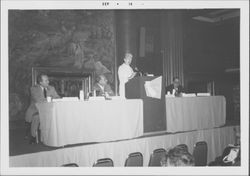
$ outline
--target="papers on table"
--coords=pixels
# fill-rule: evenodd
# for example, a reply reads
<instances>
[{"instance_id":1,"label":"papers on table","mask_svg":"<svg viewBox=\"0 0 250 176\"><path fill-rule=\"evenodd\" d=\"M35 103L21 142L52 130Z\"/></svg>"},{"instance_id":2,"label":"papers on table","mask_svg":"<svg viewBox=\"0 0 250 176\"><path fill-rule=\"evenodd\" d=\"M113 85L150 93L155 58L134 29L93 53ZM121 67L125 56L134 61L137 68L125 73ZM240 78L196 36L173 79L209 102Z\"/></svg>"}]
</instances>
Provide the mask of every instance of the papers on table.
<instances>
[{"instance_id":1,"label":"papers on table","mask_svg":"<svg viewBox=\"0 0 250 176\"><path fill-rule=\"evenodd\" d=\"M146 95L149 97L161 99L161 95L162 83L162 76L159 77L154 79L150 81L146 81L144 87L145 87Z\"/></svg>"},{"instance_id":2,"label":"papers on table","mask_svg":"<svg viewBox=\"0 0 250 176\"><path fill-rule=\"evenodd\" d=\"M181 97L193 97L200 96L198 97L207 96L205 97L210 96L212 95L209 93L196 93L198 94L192 93L181 93ZM170 95L165 95L166 98L176 97L174 95L168 94Z\"/></svg>"},{"instance_id":3,"label":"papers on table","mask_svg":"<svg viewBox=\"0 0 250 176\"><path fill-rule=\"evenodd\" d=\"M79 101L79 98L77 97L63 97L62 99L65 101Z\"/></svg>"},{"instance_id":4,"label":"papers on table","mask_svg":"<svg viewBox=\"0 0 250 176\"><path fill-rule=\"evenodd\" d=\"M210 96L210 93L197 93L197 96Z\"/></svg>"},{"instance_id":5,"label":"papers on table","mask_svg":"<svg viewBox=\"0 0 250 176\"><path fill-rule=\"evenodd\" d=\"M73 101L79 101L79 98L77 97L62 97L64 98L56 99L52 99L52 102L60 102Z\"/></svg>"},{"instance_id":6,"label":"papers on table","mask_svg":"<svg viewBox=\"0 0 250 176\"><path fill-rule=\"evenodd\" d=\"M187 93L182 93L182 97L196 97L196 94L195 93L191 93L185 94Z\"/></svg>"},{"instance_id":7,"label":"papers on table","mask_svg":"<svg viewBox=\"0 0 250 176\"><path fill-rule=\"evenodd\" d=\"M99 96L97 97L89 97L89 101L96 101L105 100L105 97L103 96Z\"/></svg>"},{"instance_id":8,"label":"papers on table","mask_svg":"<svg viewBox=\"0 0 250 176\"><path fill-rule=\"evenodd\" d=\"M59 99L52 99L52 102L60 102L64 100L61 98Z\"/></svg>"},{"instance_id":9,"label":"papers on table","mask_svg":"<svg viewBox=\"0 0 250 176\"><path fill-rule=\"evenodd\" d=\"M176 96L169 94L168 96L166 93L165 98L172 98Z\"/></svg>"},{"instance_id":10,"label":"papers on table","mask_svg":"<svg viewBox=\"0 0 250 176\"><path fill-rule=\"evenodd\" d=\"M64 98L57 99L53 99L52 102L60 102L75 101L82 101L84 100L79 100L79 98L77 97L62 97ZM89 97L89 99L87 100L92 101L96 101L105 100L105 97L101 96L96 96L98 97ZM113 96L109 97L110 100L114 100L125 99L124 97L118 96Z\"/></svg>"},{"instance_id":11,"label":"papers on table","mask_svg":"<svg viewBox=\"0 0 250 176\"><path fill-rule=\"evenodd\" d=\"M147 76L154 76L154 74L147 74Z\"/></svg>"}]
</instances>

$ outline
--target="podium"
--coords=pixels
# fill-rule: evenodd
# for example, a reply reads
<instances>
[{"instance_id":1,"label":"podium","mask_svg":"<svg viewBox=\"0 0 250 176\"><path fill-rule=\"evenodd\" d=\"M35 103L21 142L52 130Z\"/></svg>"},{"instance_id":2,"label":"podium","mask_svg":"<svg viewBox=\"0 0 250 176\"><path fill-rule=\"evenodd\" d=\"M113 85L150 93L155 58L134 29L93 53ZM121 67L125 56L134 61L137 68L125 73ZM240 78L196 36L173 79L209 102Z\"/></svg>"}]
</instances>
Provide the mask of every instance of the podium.
<instances>
[{"instance_id":1,"label":"podium","mask_svg":"<svg viewBox=\"0 0 250 176\"><path fill-rule=\"evenodd\" d=\"M158 77L141 76L143 77L135 77L127 82L125 85L125 97L128 99L142 99L143 101L143 116L144 123L143 121L144 127L144 132L148 132L161 131L166 130L166 120L165 116L166 112L165 107L165 88L163 82L162 84L161 99L153 98L147 96L146 94L145 87L144 88L145 81L150 81Z\"/></svg>"}]
</instances>

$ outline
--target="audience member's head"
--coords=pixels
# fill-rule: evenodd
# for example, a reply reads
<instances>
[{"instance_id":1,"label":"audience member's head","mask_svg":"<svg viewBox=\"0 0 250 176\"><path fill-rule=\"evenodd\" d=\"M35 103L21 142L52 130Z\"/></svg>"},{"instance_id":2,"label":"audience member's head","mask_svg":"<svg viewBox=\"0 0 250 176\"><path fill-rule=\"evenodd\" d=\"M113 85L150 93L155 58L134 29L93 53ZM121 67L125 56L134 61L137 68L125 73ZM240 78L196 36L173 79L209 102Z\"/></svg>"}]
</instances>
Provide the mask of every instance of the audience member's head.
<instances>
[{"instance_id":1,"label":"audience member's head","mask_svg":"<svg viewBox=\"0 0 250 176\"><path fill-rule=\"evenodd\" d=\"M180 144L174 147L175 148L180 148L187 151L188 153L188 146L185 144Z\"/></svg>"},{"instance_id":2,"label":"audience member's head","mask_svg":"<svg viewBox=\"0 0 250 176\"><path fill-rule=\"evenodd\" d=\"M177 166L194 166L194 157L184 148L180 147L176 147L174 148L169 150L168 152L163 159L162 158L161 164L163 167L166 166L174 167Z\"/></svg>"},{"instance_id":3,"label":"audience member's head","mask_svg":"<svg viewBox=\"0 0 250 176\"><path fill-rule=\"evenodd\" d=\"M99 75L98 77L97 75L97 79L96 77L97 82L103 86L107 84L107 79L105 75Z\"/></svg>"},{"instance_id":4,"label":"audience member's head","mask_svg":"<svg viewBox=\"0 0 250 176\"><path fill-rule=\"evenodd\" d=\"M234 128L235 142L236 145L240 145L240 129L238 129Z\"/></svg>"},{"instance_id":5,"label":"audience member's head","mask_svg":"<svg viewBox=\"0 0 250 176\"><path fill-rule=\"evenodd\" d=\"M128 65L130 65L132 61L133 55L130 53L126 53L124 59L124 63Z\"/></svg>"},{"instance_id":6,"label":"audience member's head","mask_svg":"<svg viewBox=\"0 0 250 176\"><path fill-rule=\"evenodd\" d=\"M240 146L229 146L225 148L223 152L222 157L223 165L231 166L232 165L236 165L240 164Z\"/></svg>"},{"instance_id":7,"label":"audience member's head","mask_svg":"<svg viewBox=\"0 0 250 176\"><path fill-rule=\"evenodd\" d=\"M48 87L49 85L49 79L47 75L43 73L41 74L39 74L37 78L37 83L41 85L43 87Z\"/></svg>"}]
</instances>

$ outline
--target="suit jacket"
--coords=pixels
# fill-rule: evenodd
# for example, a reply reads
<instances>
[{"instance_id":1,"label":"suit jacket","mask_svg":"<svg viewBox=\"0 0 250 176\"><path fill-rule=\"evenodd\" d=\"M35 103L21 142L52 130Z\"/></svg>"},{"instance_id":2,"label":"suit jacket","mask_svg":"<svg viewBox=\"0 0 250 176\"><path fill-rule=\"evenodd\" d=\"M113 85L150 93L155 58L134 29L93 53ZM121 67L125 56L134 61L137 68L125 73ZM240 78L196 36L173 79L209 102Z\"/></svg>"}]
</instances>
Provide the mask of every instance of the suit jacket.
<instances>
[{"instance_id":1,"label":"suit jacket","mask_svg":"<svg viewBox=\"0 0 250 176\"><path fill-rule=\"evenodd\" d=\"M43 90L40 85L35 85L30 88L31 96L31 100L30 105L27 110L26 112L25 119L27 122L31 122L33 117L33 116L38 114L38 111L35 104L38 103L42 102L46 102L47 100L44 96ZM57 93L54 87L52 86L48 86L47 91L47 97L49 96L53 98L60 98L60 97Z\"/></svg>"},{"instance_id":2,"label":"suit jacket","mask_svg":"<svg viewBox=\"0 0 250 176\"><path fill-rule=\"evenodd\" d=\"M104 86L104 90L102 89L98 83L97 82L94 86L94 90L96 90L97 94L97 96L101 96L105 95L105 91L106 92L110 95L108 96L114 96L114 93L109 84L107 84Z\"/></svg>"},{"instance_id":3,"label":"suit jacket","mask_svg":"<svg viewBox=\"0 0 250 176\"><path fill-rule=\"evenodd\" d=\"M172 94L174 87L174 85L172 84L166 87L166 93L165 91L166 95L168 91ZM179 94L185 90L183 88L180 84L178 87L178 91L175 93Z\"/></svg>"}]
</instances>

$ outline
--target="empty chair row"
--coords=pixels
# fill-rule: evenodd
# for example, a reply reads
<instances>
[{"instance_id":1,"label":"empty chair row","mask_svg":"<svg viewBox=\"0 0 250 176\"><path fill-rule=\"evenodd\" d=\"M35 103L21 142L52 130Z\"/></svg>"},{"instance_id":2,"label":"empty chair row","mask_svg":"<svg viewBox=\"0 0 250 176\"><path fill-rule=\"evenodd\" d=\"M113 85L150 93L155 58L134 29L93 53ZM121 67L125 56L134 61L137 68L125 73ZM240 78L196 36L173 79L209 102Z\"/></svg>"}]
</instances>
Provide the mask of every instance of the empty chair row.
<instances>
[{"instance_id":1,"label":"empty chair row","mask_svg":"<svg viewBox=\"0 0 250 176\"><path fill-rule=\"evenodd\" d=\"M206 166L207 164L207 150L208 152L207 143L204 141L200 141L200 142L195 143L193 152L194 164L196 166ZM162 161L163 159L169 153L163 148L158 148L160 149L155 149L151 155L150 154L150 158L148 166L153 167L161 166L163 165ZM139 167L143 166L143 155L139 152L135 152L130 154L129 155L125 162L125 167ZM114 165L113 160L110 158L101 158L103 159L98 159L93 165L93 167L113 167ZM185 144L180 144L176 146L175 145L174 149L185 151L188 153L188 146ZM78 165L74 163L70 163L72 164L62 165L65 167L78 167ZM178 151L177 154L178 156Z\"/></svg>"}]
</instances>

